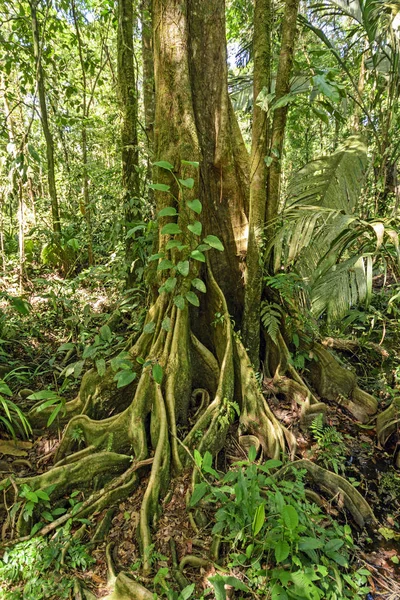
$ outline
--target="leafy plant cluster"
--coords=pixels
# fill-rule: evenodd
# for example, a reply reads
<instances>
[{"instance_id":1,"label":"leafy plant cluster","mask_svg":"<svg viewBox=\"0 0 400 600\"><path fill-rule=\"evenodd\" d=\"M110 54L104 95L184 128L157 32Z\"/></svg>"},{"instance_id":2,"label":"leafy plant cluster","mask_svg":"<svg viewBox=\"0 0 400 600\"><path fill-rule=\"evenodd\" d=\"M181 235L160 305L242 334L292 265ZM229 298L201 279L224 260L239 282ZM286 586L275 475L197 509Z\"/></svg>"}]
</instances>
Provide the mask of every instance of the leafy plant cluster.
<instances>
[{"instance_id":1,"label":"leafy plant cluster","mask_svg":"<svg viewBox=\"0 0 400 600\"><path fill-rule=\"evenodd\" d=\"M9 398L13 396L13 393L5 381L0 378L0 427L4 429L15 438L16 436L16 430L24 437L29 437L32 432L31 425L21 409Z\"/></svg>"},{"instance_id":2,"label":"leafy plant cluster","mask_svg":"<svg viewBox=\"0 0 400 600\"><path fill-rule=\"evenodd\" d=\"M367 584L368 570L351 568L351 560L355 547L349 525L342 526L307 499L304 484L304 472L292 468L290 481L273 474L274 470L283 464L278 460L269 460L263 464L255 464L256 451L253 447L249 453L249 460L237 462L232 470L222 476L212 466L212 454L206 453L203 457L196 451L195 460L203 476L202 481L195 486L190 504L192 508L201 503L204 507L214 506L216 510L212 532L228 543L232 549L226 559L228 568L243 571L246 583L229 575L230 585L245 592L242 597L249 597L254 591L262 597L272 600L335 600L364 597L369 590ZM210 578L218 600L226 600L225 584L227 580L225 575L219 574L214 578Z\"/></svg>"},{"instance_id":3,"label":"leafy plant cluster","mask_svg":"<svg viewBox=\"0 0 400 600\"><path fill-rule=\"evenodd\" d=\"M310 429L317 445L317 461L321 463L326 469L332 469L337 474L345 471L344 463L347 452L347 448L344 441L343 435L333 426L328 426L323 423L323 418L322 414L318 414L313 420L310 426Z\"/></svg>"},{"instance_id":4,"label":"leafy plant cluster","mask_svg":"<svg viewBox=\"0 0 400 600\"><path fill-rule=\"evenodd\" d=\"M194 276L199 266L190 268L194 261L198 263L206 263L205 253L213 248L221 252L225 249L218 237L213 235L206 235L200 243L203 225L198 218L202 211L202 204L199 199L188 200L185 207L183 203L184 190L192 190L195 182L193 178L182 179L175 176L172 164L166 161L157 161L154 165L169 172L174 179L179 189L179 199L175 197L171 190L171 186L163 183L155 183L150 186L155 190L171 194L179 210L174 206L167 206L159 211L158 218L170 217L179 221L179 216L189 209L191 215L184 231L180 222L170 222L161 227L161 235L170 236L163 250L150 256L149 261L158 261L157 272L169 271L169 276L158 289L159 293L174 293L173 302L181 311L187 302L197 307L200 303L197 295L190 287L202 293L206 293L206 286L200 278ZM182 161L183 164L198 168L198 163L193 161Z\"/></svg>"},{"instance_id":5,"label":"leafy plant cluster","mask_svg":"<svg viewBox=\"0 0 400 600\"><path fill-rule=\"evenodd\" d=\"M6 550L0 562L0 582L3 591L0 591L0 597L9 600L59 600L69 598L74 585L73 570L78 569L83 571L87 570L94 561L90 556L84 544L74 539L70 531L70 526L66 526L57 530L56 534L50 539L35 537L27 541L18 543L10 549Z\"/></svg>"}]
</instances>

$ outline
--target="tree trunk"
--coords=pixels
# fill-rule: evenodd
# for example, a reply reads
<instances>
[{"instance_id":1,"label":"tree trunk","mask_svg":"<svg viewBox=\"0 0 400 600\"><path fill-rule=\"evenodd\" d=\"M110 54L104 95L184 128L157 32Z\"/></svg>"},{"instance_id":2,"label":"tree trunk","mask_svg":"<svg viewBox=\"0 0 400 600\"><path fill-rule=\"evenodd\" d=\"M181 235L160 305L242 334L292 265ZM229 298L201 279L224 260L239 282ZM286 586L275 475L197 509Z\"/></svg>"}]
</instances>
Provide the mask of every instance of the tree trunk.
<instances>
[{"instance_id":1,"label":"tree trunk","mask_svg":"<svg viewBox=\"0 0 400 600\"><path fill-rule=\"evenodd\" d=\"M154 67L153 42L153 17L152 0L142 0L141 5L142 44L143 76L143 101L144 107L145 127L148 146L151 153L154 149L153 147L154 141L155 98Z\"/></svg>"},{"instance_id":2,"label":"tree trunk","mask_svg":"<svg viewBox=\"0 0 400 600\"><path fill-rule=\"evenodd\" d=\"M118 22L117 43L118 65L118 81L121 117L121 142L123 199L125 226L125 233L129 230L131 225L139 214L140 183L138 170L139 160L137 127L138 105L134 61L133 38L133 5L132 0L118 0ZM126 241L126 256L128 272L127 277L128 286L133 283L132 263L133 259L133 239L129 237Z\"/></svg>"},{"instance_id":3,"label":"tree trunk","mask_svg":"<svg viewBox=\"0 0 400 600\"><path fill-rule=\"evenodd\" d=\"M264 88L269 94L271 83L271 4L270 0L256 0L254 10L254 34L253 43L254 63L253 86L253 112L252 141L250 165L250 195L249 232L246 262L247 269L243 326L242 330L245 344L248 349L250 361L258 369L260 345L260 302L262 290L262 247L265 227L267 168L265 160L268 154L269 142L268 136L269 122L268 114L258 106L256 101L260 93Z\"/></svg>"},{"instance_id":4,"label":"tree trunk","mask_svg":"<svg viewBox=\"0 0 400 600\"><path fill-rule=\"evenodd\" d=\"M82 191L83 201L81 204L81 212L85 219L87 228L87 239L88 259L89 267L94 264L92 241L92 232L91 213L89 187L88 160L87 135L88 104L87 99L87 85L86 70L83 52L83 47L78 18L74 1L72 1L71 6L78 46L79 59L81 68L83 93L82 102L82 127L81 132L82 154L82 166L83 170L82 179Z\"/></svg>"},{"instance_id":5,"label":"tree trunk","mask_svg":"<svg viewBox=\"0 0 400 600\"><path fill-rule=\"evenodd\" d=\"M143 97L145 128L147 145L147 179L150 183L152 179L152 162L154 158L154 131L155 109L155 92L154 69L153 36L153 0L142 0L141 5L142 48ZM153 190L149 187L148 192L149 203L153 204L154 200L154 195Z\"/></svg>"},{"instance_id":6,"label":"tree trunk","mask_svg":"<svg viewBox=\"0 0 400 600\"><path fill-rule=\"evenodd\" d=\"M285 133L288 105L275 109L273 117L271 145L270 155L272 162L268 171L268 196L266 214L267 223L270 223L278 215L280 193L281 171L284 137ZM275 99L278 100L290 92L290 83L296 36L296 28L299 0L286 0L282 24L282 34L275 93Z\"/></svg>"},{"instance_id":7,"label":"tree trunk","mask_svg":"<svg viewBox=\"0 0 400 600\"><path fill-rule=\"evenodd\" d=\"M40 36L39 25L37 17L37 0L31 0L30 4L34 55L36 66L36 75L42 127L46 143L46 149L48 184L51 202L53 229L57 241L59 241L61 236L61 227L57 194L55 176L54 151L54 143L49 124L46 100L44 73L41 56Z\"/></svg>"}]
</instances>

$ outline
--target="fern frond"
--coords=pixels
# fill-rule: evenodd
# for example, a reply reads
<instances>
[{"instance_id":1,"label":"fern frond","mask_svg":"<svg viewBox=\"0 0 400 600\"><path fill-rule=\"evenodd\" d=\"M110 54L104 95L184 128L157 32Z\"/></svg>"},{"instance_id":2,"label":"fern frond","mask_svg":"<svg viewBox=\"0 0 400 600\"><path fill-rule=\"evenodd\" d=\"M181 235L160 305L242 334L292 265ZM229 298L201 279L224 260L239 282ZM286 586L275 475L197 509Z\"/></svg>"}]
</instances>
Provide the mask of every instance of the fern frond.
<instances>
[{"instance_id":1,"label":"fern frond","mask_svg":"<svg viewBox=\"0 0 400 600\"><path fill-rule=\"evenodd\" d=\"M277 338L280 328L283 312L282 308L278 304L274 303L269 303L265 301L261 305L261 321L268 334L271 338L274 343L277 343Z\"/></svg>"}]
</instances>

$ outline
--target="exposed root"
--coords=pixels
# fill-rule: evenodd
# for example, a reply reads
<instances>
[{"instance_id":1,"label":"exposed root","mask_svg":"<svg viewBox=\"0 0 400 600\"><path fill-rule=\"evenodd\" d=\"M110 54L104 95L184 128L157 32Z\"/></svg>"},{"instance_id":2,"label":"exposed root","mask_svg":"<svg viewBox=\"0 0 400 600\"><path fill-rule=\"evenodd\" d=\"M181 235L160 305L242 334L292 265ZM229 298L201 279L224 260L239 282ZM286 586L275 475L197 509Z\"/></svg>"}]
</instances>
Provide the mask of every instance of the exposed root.
<instances>
[{"instance_id":1,"label":"exposed root","mask_svg":"<svg viewBox=\"0 0 400 600\"><path fill-rule=\"evenodd\" d=\"M357 385L356 376L350 371L341 366L332 354L320 344L313 345L313 351L318 360L311 361L310 368L310 373L313 385L321 397L331 401L337 402L349 410L357 420L363 423L368 422L372 416L376 413L378 405L376 399L369 394L361 390Z\"/></svg>"},{"instance_id":2,"label":"exposed root","mask_svg":"<svg viewBox=\"0 0 400 600\"><path fill-rule=\"evenodd\" d=\"M394 398L391 405L384 411L377 416L376 427L378 442L381 447L384 447L391 435L398 430L398 425L400 421L400 398Z\"/></svg>"},{"instance_id":3,"label":"exposed root","mask_svg":"<svg viewBox=\"0 0 400 600\"><path fill-rule=\"evenodd\" d=\"M238 338L236 341L236 352L239 364L241 403L240 428L242 433L249 433L256 436L259 440L264 450L265 454L273 458L278 458L285 448L287 442L292 455L294 455L296 446L296 441L293 435L281 425L273 414L262 394L255 376L254 370L251 365L242 343Z\"/></svg>"},{"instance_id":4,"label":"exposed root","mask_svg":"<svg viewBox=\"0 0 400 600\"><path fill-rule=\"evenodd\" d=\"M308 460L302 459L285 466L276 473L274 477L283 478L290 470L292 466L298 469L306 469L315 484L317 485L333 499L335 498L338 502L343 504L351 514L355 522L362 528L368 523L375 523L376 519L371 508L367 502L356 489L344 478L323 468Z\"/></svg>"},{"instance_id":5,"label":"exposed root","mask_svg":"<svg viewBox=\"0 0 400 600\"><path fill-rule=\"evenodd\" d=\"M179 564L179 570L182 572L188 566L192 567L197 568L207 567L210 563L210 562L203 558L192 555L185 555L181 560Z\"/></svg>"},{"instance_id":6,"label":"exposed root","mask_svg":"<svg viewBox=\"0 0 400 600\"><path fill-rule=\"evenodd\" d=\"M235 414L234 406L240 406L240 436L258 439L265 455L278 458L288 445L294 455L295 437L281 425L271 411L261 391L243 345L234 332L224 297L209 268L207 272L207 302L204 311L209 323L217 312L222 317L211 327L200 327L196 335L191 331L188 306L178 310L171 297L165 294L158 297L148 314L144 331L129 352L138 374L134 383L118 391L111 370L101 379L93 371L84 377L78 398L67 405L67 415L71 416L56 455L56 464L51 470L38 476L16 481L16 486L26 482L33 491L56 484L51 501L67 496L71 489L88 490L77 517L105 510L133 492L139 480L138 468L153 463L141 506L139 528L144 571L150 573L149 549L151 542L151 530L159 515L160 499L166 491L172 471L178 474L188 462L195 447L202 454L208 450L214 455L224 446L228 429ZM117 576L114 594L138 594L137 584L124 576ZM39 533L45 535L70 518L68 513L42 529ZM162 369L162 380L153 377L153 367L157 363ZM179 439L178 426L186 428L187 433L183 440ZM110 417L111 399L118 404ZM141 590L137 597L146 597L147 591ZM83 448L77 446L77 430ZM135 360L142 357L143 367Z\"/></svg>"}]
</instances>

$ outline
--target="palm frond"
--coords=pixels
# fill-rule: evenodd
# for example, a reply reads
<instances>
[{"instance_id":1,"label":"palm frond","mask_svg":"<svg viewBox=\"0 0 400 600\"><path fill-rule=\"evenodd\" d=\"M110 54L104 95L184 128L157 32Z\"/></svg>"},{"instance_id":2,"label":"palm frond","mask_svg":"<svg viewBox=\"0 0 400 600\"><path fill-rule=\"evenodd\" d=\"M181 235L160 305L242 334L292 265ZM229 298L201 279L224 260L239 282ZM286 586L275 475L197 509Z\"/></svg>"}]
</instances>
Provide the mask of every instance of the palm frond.
<instances>
[{"instance_id":1,"label":"palm frond","mask_svg":"<svg viewBox=\"0 0 400 600\"><path fill-rule=\"evenodd\" d=\"M307 282L313 315L318 317L327 312L328 319L340 319L352 306L363 302L368 304L372 294L372 277L374 260L383 252L389 254L394 265L400 266L400 252L398 234L398 223L390 219L365 221L356 215L367 163L367 148L362 138L351 136L332 156L319 158L305 165L293 178L288 187L288 200L282 215L282 224L273 242L275 263L275 271L284 268L293 268ZM390 256L389 247L395 249Z\"/></svg>"}]
</instances>

